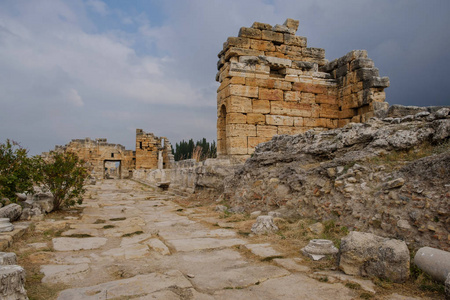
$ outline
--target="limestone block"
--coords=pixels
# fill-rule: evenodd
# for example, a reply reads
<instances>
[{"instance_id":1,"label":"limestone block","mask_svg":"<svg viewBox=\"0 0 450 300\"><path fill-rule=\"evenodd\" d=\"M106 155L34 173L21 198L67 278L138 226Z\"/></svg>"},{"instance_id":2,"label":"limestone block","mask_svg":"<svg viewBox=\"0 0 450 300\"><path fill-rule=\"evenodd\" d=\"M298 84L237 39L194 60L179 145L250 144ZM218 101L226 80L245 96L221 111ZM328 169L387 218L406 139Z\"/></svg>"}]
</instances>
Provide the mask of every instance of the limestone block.
<instances>
[{"instance_id":1,"label":"limestone block","mask_svg":"<svg viewBox=\"0 0 450 300\"><path fill-rule=\"evenodd\" d=\"M294 126L297 127L303 127L304 125L303 117L294 117Z\"/></svg>"},{"instance_id":2,"label":"limestone block","mask_svg":"<svg viewBox=\"0 0 450 300\"><path fill-rule=\"evenodd\" d=\"M228 37L227 42L224 43L224 47L223 48L225 49L229 47L233 47L246 48L248 49L250 46L250 39L241 37Z\"/></svg>"},{"instance_id":3,"label":"limestone block","mask_svg":"<svg viewBox=\"0 0 450 300\"><path fill-rule=\"evenodd\" d=\"M227 124L237 124L235 123L243 124L247 123L247 117L245 114L241 113L229 113L228 115L227 113L226 120Z\"/></svg>"},{"instance_id":4,"label":"limestone block","mask_svg":"<svg viewBox=\"0 0 450 300\"><path fill-rule=\"evenodd\" d=\"M315 102L319 104L336 104L337 102L336 96L332 95L319 94L315 96Z\"/></svg>"},{"instance_id":5,"label":"limestone block","mask_svg":"<svg viewBox=\"0 0 450 300\"><path fill-rule=\"evenodd\" d=\"M293 83L292 90L297 91L312 93L317 94L327 94L327 86L323 84L313 84L305 82L296 82L298 83Z\"/></svg>"},{"instance_id":6,"label":"limestone block","mask_svg":"<svg viewBox=\"0 0 450 300\"><path fill-rule=\"evenodd\" d=\"M353 109L343 109L343 110L338 112L338 118L341 119L352 118L355 114L355 110Z\"/></svg>"},{"instance_id":7,"label":"limestone block","mask_svg":"<svg viewBox=\"0 0 450 300\"><path fill-rule=\"evenodd\" d=\"M0 265L16 265L17 263L17 258L15 253L11 252L0 252Z\"/></svg>"},{"instance_id":8,"label":"limestone block","mask_svg":"<svg viewBox=\"0 0 450 300\"><path fill-rule=\"evenodd\" d=\"M276 115L284 115L296 117L311 117L312 113L311 114L312 109L310 104L306 104L294 102L290 102L270 101L271 109L271 114ZM278 125L286 125L291 126L294 124L275 124ZM267 116L266 119L266 124L271 124L267 122Z\"/></svg>"},{"instance_id":9,"label":"limestone block","mask_svg":"<svg viewBox=\"0 0 450 300\"><path fill-rule=\"evenodd\" d=\"M266 79L258 78L247 78L246 84L248 85L252 85L265 88L272 89L278 89L288 91L292 89L292 84L291 82L287 82L283 80L278 80L270 78Z\"/></svg>"},{"instance_id":10,"label":"limestone block","mask_svg":"<svg viewBox=\"0 0 450 300\"><path fill-rule=\"evenodd\" d=\"M232 62L230 65L230 70L228 75L231 76L236 76L245 77L249 76L250 73L252 77L261 78L268 78L270 74L270 67L267 65L261 64L257 64L249 63L248 61L244 63L238 62Z\"/></svg>"},{"instance_id":11,"label":"limestone block","mask_svg":"<svg viewBox=\"0 0 450 300\"><path fill-rule=\"evenodd\" d=\"M246 136L252 136L256 137L256 125L250 124L229 124L226 126L227 136L231 137Z\"/></svg>"},{"instance_id":12,"label":"limestone block","mask_svg":"<svg viewBox=\"0 0 450 300\"><path fill-rule=\"evenodd\" d=\"M252 110L248 111L251 112L251 111L254 113L261 113L263 114L270 113L271 108L270 107L270 101L266 100L253 100L252 105Z\"/></svg>"},{"instance_id":13,"label":"limestone block","mask_svg":"<svg viewBox=\"0 0 450 300\"><path fill-rule=\"evenodd\" d=\"M390 84L389 77L372 77L364 87L369 87L367 88L373 87L377 87L386 88L390 86Z\"/></svg>"},{"instance_id":14,"label":"limestone block","mask_svg":"<svg viewBox=\"0 0 450 300\"><path fill-rule=\"evenodd\" d=\"M315 104L316 102L316 95L313 93L305 92L301 92L300 101L301 103L306 104Z\"/></svg>"},{"instance_id":15,"label":"limestone block","mask_svg":"<svg viewBox=\"0 0 450 300\"><path fill-rule=\"evenodd\" d=\"M0 291L1 299L6 300L28 300L25 288L24 289L25 281L25 270L21 267L17 265L7 265L0 267Z\"/></svg>"},{"instance_id":16,"label":"limestone block","mask_svg":"<svg viewBox=\"0 0 450 300\"><path fill-rule=\"evenodd\" d=\"M302 49L302 55L305 57L307 57L315 59L324 59L325 57L325 50L320 48L306 48Z\"/></svg>"},{"instance_id":17,"label":"limestone block","mask_svg":"<svg viewBox=\"0 0 450 300\"><path fill-rule=\"evenodd\" d=\"M225 102L226 104L226 108L228 113L234 113L232 112L239 113L248 113L253 111L252 104L252 100L248 98L244 97L243 97L232 96L227 98Z\"/></svg>"},{"instance_id":18,"label":"limestone block","mask_svg":"<svg viewBox=\"0 0 450 300\"><path fill-rule=\"evenodd\" d=\"M304 118L303 121L303 126L308 127L326 127L327 122L325 118Z\"/></svg>"},{"instance_id":19,"label":"limestone block","mask_svg":"<svg viewBox=\"0 0 450 300\"><path fill-rule=\"evenodd\" d=\"M418 250L414 258L414 263L422 270L429 275L434 279L441 282L445 282L450 274L450 252L445 251L429 247L423 247Z\"/></svg>"},{"instance_id":20,"label":"limestone block","mask_svg":"<svg viewBox=\"0 0 450 300\"><path fill-rule=\"evenodd\" d=\"M250 124L255 124L264 125L265 123L265 115L261 114L253 113L248 113L247 116L247 123Z\"/></svg>"},{"instance_id":21,"label":"limestone block","mask_svg":"<svg viewBox=\"0 0 450 300\"><path fill-rule=\"evenodd\" d=\"M258 216L256 220L256 223L253 224L252 227L251 231L255 234L264 234L278 231L278 227L274 224L273 219L273 217L269 216Z\"/></svg>"},{"instance_id":22,"label":"limestone block","mask_svg":"<svg viewBox=\"0 0 450 300\"><path fill-rule=\"evenodd\" d=\"M241 37L255 39L261 39L261 30L259 29L242 27L241 26L238 36Z\"/></svg>"},{"instance_id":23,"label":"limestone block","mask_svg":"<svg viewBox=\"0 0 450 300\"><path fill-rule=\"evenodd\" d=\"M228 61L232 58L234 57L247 56L255 56L264 55L264 51L263 50L253 49L249 49L234 47L228 49L223 57L224 61ZM219 61L218 65L220 65L222 61ZM225 65L225 63L222 64Z\"/></svg>"},{"instance_id":24,"label":"limestone block","mask_svg":"<svg viewBox=\"0 0 450 300\"><path fill-rule=\"evenodd\" d=\"M287 45L289 45L301 47L303 48L307 46L307 38L305 37L292 35L290 34L284 34L284 43Z\"/></svg>"},{"instance_id":25,"label":"limestone block","mask_svg":"<svg viewBox=\"0 0 450 300\"><path fill-rule=\"evenodd\" d=\"M302 48L298 46L288 45L283 45L285 44L278 46L276 46L277 51L278 51L289 56L292 55L294 56L301 55Z\"/></svg>"},{"instance_id":26,"label":"limestone block","mask_svg":"<svg viewBox=\"0 0 450 300\"><path fill-rule=\"evenodd\" d=\"M358 80L369 80L373 78L374 77L378 77L379 75L379 70L376 68L362 68L357 70L356 71L356 76Z\"/></svg>"},{"instance_id":27,"label":"limestone block","mask_svg":"<svg viewBox=\"0 0 450 300\"><path fill-rule=\"evenodd\" d=\"M252 25L252 28L256 29L265 30L270 30L272 29L272 25L265 23L258 22L254 22Z\"/></svg>"},{"instance_id":28,"label":"limestone block","mask_svg":"<svg viewBox=\"0 0 450 300\"><path fill-rule=\"evenodd\" d=\"M248 147L251 148L255 148L258 144L266 142L270 140L272 138L270 137L248 137Z\"/></svg>"},{"instance_id":29,"label":"limestone block","mask_svg":"<svg viewBox=\"0 0 450 300\"><path fill-rule=\"evenodd\" d=\"M275 135L277 135L277 127L275 126L267 126L257 125L257 137L266 137L271 138Z\"/></svg>"},{"instance_id":30,"label":"limestone block","mask_svg":"<svg viewBox=\"0 0 450 300\"><path fill-rule=\"evenodd\" d=\"M253 87L249 86L239 85L230 84L228 87L230 95L232 96L249 97L255 98L258 97L258 87ZM226 87L225 90L227 89Z\"/></svg>"},{"instance_id":31,"label":"limestone block","mask_svg":"<svg viewBox=\"0 0 450 300\"><path fill-rule=\"evenodd\" d=\"M285 91L284 94L284 101L295 101L295 102L300 100L301 92L299 91Z\"/></svg>"},{"instance_id":32,"label":"limestone block","mask_svg":"<svg viewBox=\"0 0 450 300\"><path fill-rule=\"evenodd\" d=\"M227 154L233 155L234 154L246 154L248 153L247 146L247 137L245 136L238 136L234 137L227 137L226 148L227 146Z\"/></svg>"},{"instance_id":33,"label":"limestone block","mask_svg":"<svg viewBox=\"0 0 450 300\"><path fill-rule=\"evenodd\" d=\"M264 40L273 41L279 43L283 43L284 39L283 33L276 32L269 30L262 30L262 34L261 39Z\"/></svg>"},{"instance_id":34,"label":"limestone block","mask_svg":"<svg viewBox=\"0 0 450 300\"><path fill-rule=\"evenodd\" d=\"M272 27L272 31L283 33L291 34L293 35L295 34L295 30L291 29L284 25L276 24L276 25Z\"/></svg>"},{"instance_id":35,"label":"limestone block","mask_svg":"<svg viewBox=\"0 0 450 300\"><path fill-rule=\"evenodd\" d=\"M283 101L283 92L282 90L274 89L270 89L260 88L259 91L259 99L262 100L268 100Z\"/></svg>"},{"instance_id":36,"label":"limestone block","mask_svg":"<svg viewBox=\"0 0 450 300\"><path fill-rule=\"evenodd\" d=\"M285 22L282 24L285 25L287 27L296 31L298 30L299 22L299 20L295 20L293 19L287 18Z\"/></svg>"},{"instance_id":37,"label":"limestone block","mask_svg":"<svg viewBox=\"0 0 450 300\"><path fill-rule=\"evenodd\" d=\"M308 129L301 127L296 127L282 126L278 126L278 135L294 135L303 133Z\"/></svg>"},{"instance_id":38,"label":"limestone block","mask_svg":"<svg viewBox=\"0 0 450 300\"><path fill-rule=\"evenodd\" d=\"M338 127L338 120L336 119L326 119L326 127L330 129L333 129Z\"/></svg>"},{"instance_id":39,"label":"limestone block","mask_svg":"<svg viewBox=\"0 0 450 300\"><path fill-rule=\"evenodd\" d=\"M380 237L369 233L357 232L353 231L341 240L341 244L339 256L339 268L349 275L370 276L374 276L391 279L394 282L404 282L409 276L409 270L410 260L409 251L404 241Z\"/></svg>"},{"instance_id":40,"label":"limestone block","mask_svg":"<svg viewBox=\"0 0 450 300\"><path fill-rule=\"evenodd\" d=\"M274 115L266 115L266 124L269 125L289 126L293 126L293 118L288 116Z\"/></svg>"},{"instance_id":41,"label":"limestone block","mask_svg":"<svg viewBox=\"0 0 450 300\"><path fill-rule=\"evenodd\" d=\"M259 51L275 51L275 46L272 42L268 41L260 40L250 40L250 49L251 49Z\"/></svg>"},{"instance_id":42,"label":"limestone block","mask_svg":"<svg viewBox=\"0 0 450 300\"><path fill-rule=\"evenodd\" d=\"M13 203L1 208L0 209L0 218L10 218L8 219L12 222L15 221L19 219L22 212L22 208L20 205Z\"/></svg>"},{"instance_id":43,"label":"limestone block","mask_svg":"<svg viewBox=\"0 0 450 300\"><path fill-rule=\"evenodd\" d=\"M319 117L324 118L338 119L338 113L339 109L338 109L337 105L332 105L322 104L320 107L319 113ZM331 106L336 106L336 108L335 108Z\"/></svg>"}]
</instances>

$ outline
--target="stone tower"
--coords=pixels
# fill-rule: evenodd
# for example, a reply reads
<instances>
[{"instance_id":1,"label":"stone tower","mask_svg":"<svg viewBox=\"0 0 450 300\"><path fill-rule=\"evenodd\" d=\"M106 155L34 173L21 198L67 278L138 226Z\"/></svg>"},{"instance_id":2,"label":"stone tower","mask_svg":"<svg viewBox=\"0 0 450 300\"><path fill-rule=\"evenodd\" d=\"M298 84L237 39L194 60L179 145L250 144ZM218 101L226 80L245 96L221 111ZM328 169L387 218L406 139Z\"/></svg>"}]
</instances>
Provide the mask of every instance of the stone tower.
<instances>
[{"instance_id":1,"label":"stone tower","mask_svg":"<svg viewBox=\"0 0 450 300\"><path fill-rule=\"evenodd\" d=\"M389 78L379 76L378 69L374 68L374 62L367 58L366 50L355 50L338 59L328 62L325 58L325 50L318 48L309 48L305 37L295 35L300 21L287 19L284 25L272 25L256 22L249 28L241 27L238 37L229 37L223 46L223 50L219 54L217 79L220 83L217 96L217 125L218 155L242 159L248 158L254 151L255 145L270 140L274 135L302 133L313 128L330 129L344 126L350 122L364 122L374 116L381 115L388 107L385 98L384 88L389 87Z\"/></svg>"}]
</instances>

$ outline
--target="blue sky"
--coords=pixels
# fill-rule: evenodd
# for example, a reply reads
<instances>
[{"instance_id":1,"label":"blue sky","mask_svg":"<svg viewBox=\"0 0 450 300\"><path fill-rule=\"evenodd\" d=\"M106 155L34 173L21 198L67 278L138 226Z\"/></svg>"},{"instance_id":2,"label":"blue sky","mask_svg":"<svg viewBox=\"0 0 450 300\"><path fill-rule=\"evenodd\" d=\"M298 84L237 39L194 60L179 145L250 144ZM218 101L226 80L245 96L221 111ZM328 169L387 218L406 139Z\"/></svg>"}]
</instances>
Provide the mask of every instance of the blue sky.
<instances>
[{"instance_id":1,"label":"blue sky","mask_svg":"<svg viewBox=\"0 0 450 300\"><path fill-rule=\"evenodd\" d=\"M391 86L386 91L389 104L418 105L450 105L450 97L447 92L450 81L448 74L450 63L450 1L386 0L301 0L248 0L244 1L194 0L137 1L65 0L0 0L0 141L9 138L18 141L34 155L51 149L57 144L65 144L75 138L107 138L109 142L122 144L129 149L134 149L136 127L168 138L173 144L183 139L216 139L216 90L219 84L215 82L217 55L228 36L236 36L240 27L250 27L254 21L281 25L286 18L299 19L300 25L297 34L308 38L308 46L325 48L327 59L333 60L354 49L366 49L380 71L380 76L390 76Z\"/></svg>"}]
</instances>

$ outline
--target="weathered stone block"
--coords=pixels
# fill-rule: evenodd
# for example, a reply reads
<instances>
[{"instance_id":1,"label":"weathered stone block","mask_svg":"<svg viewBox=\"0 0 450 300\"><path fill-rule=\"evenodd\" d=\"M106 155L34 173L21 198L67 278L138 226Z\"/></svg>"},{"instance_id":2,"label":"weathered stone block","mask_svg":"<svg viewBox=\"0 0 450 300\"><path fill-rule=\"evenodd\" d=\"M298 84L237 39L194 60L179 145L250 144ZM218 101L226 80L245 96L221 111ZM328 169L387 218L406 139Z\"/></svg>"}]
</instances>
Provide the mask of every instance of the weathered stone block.
<instances>
[{"instance_id":1,"label":"weathered stone block","mask_svg":"<svg viewBox=\"0 0 450 300\"><path fill-rule=\"evenodd\" d=\"M303 121L304 127L326 127L326 119L322 118L304 118Z\"/></svg>"},{"instance_id":2,"label":"weathered stone block","mask_svg":"<svg viewBox=\"0 0 450 300\"><path fill-rule=\"evenodd\" d=\"M10 218L8 219L12 222L15 221L19 219L22 212L22 208L20 205L13 203L1 208L0 209L0 218Z\"/></svg>"},{"instance_id":3,"label":"weathered stone block","mask_svg":"<svg viewBox=\"0 0 450 300\"><path fill-rule=\"evenodd\" d=\"M294 117L294 126L297 127L303 127L304 125L303 117Z\"/></svg>"},{"instance_id":4,"label":"weathered stone block","mask_svg":"<svg viewBox=\"0 0 450 300\"><path fill-rule=\"evenodd\" d=\"M247 115L247 119L246 119L248 124L255 124L264 125L265 123L265 115L258 113L248 113Z\"/></svg>"},{"instance_id":5,"label":"weathered stone block","mask_svg":"<svg viewBox=\"0 0 450 300\"><path fill-rule=\"evenodd\" d=\"M261 113L263 114L270 113L270 101L266 100L253 100L253 113Z\"/></svg>"},{"instance_id":6,"label":"weathered stone block","mask_svg":"<svg viewBox=\"0 0 450 300\"><path fill-rule=\"evenodd\" d=\"M270 137L248 137L248 148L255 148L258 144L269 141L272 138Z\"/></svg>"},{"instance_id":7,"label":"weathered stone block","mask_svg":"<svg viewBox=\"0 0 450 300\"><path fill-rule=\"evenodd\" d=\"M302 51L302 55L305 57L307 57L315 59L324 59L325 57L325 50L321 48L303 48Z\"/></svg>"},{"instance_id":8,"label":"weathered stone block","mask_svg":"<svg viewBox=\"0 0 450 300\"><path fill-rule=\"evenodd\" d=\"M319 84L315 84L303 82L297 82L292 84L292 90L297 91L312 93L319 94L327 94L327 86L325 85Z\"/></svg>"},{"instance_id":9,"label":"weathered stone block","mask_svg":"<svg viewBox=\"0 0 450 300\"><path fill-rule=\"evenodd\" d=\"M445 251L429 247L423 247L418 250L414 258L414 263L422 270L429 275L434 279L441 282L445 282L450 273L450 252Z\"/></svg>"},{"instance_id":10,"label":"weathered stone block","mask_svg":"<svg viewBox=\"0 0 450 300\"><path fill-rule=\"evenodd\" d=\"M287 27L296 31L298 30L299 22L299 20L296 20L288 18L283 24L284 25Z\"/></svg>"},{"instance_id":11,"label":"weathered stone block","mask_svg":"<svg viewBox=\"0 0 450 300\"><path fill-rule=\"evenodd\" d=\"M288 34L284 34L284 43L287 45L302 47L303 48L307 46L307 38L305 37Z\"/></svg>"},{"instance_id":12,"label":"weathered stone block","mask_svg":"<svg viewBox=\"0 0 450 300\"><path fill-rule=\"evenodd\" d=\"M266 115L266 124L270 125L289 126L293 126L293 118L288 116L274 115Z\"/></svg>"},{"instance_id":13,"label":"weathered stone block","mask_svg":"<svg viewBox=\"0 0 450 300\"><path fill-rule=\"evenodd\" d=\"M282 33L276 32L269 30L262 30L262 34L261 39L264 40L273 41L277 43L283 43L284 39L284 37Z\"/></svg>"},{"instance_id":14,"label":"weathered stone block","mask_svg":"<svg viewBox=\"0 0 450 300\"><path fill-rule=\"evenodd\" d=\"M363 68L374 68L374 64L373 60L365 58L360 58L351 62L350 66L352 71L355 70Z\"/></svg>"},{"instance_id":15,"label":"weathered stone block","mask_svg":"<svg viewBox=\"0 0 450 300\"><path fill-rule=\"evenodd\" d=\"M375 276L388 279L397 282L403 282L409 278L409 270L410 260L409 251L404 241L384 238L368 233L357 232L353 231L347 236L342 239L339 256L339 268L349 275L368 276Z\"/></svg>"},{"instance_id":16,"label":"weathered stone block","mask_svg":"<svg viewBox=\"0 0 450 300\"><path fill-rule=\"evenodd\" d=\"M226 99L225 103L227 110L228 113L245 113L252 112L252 100L248 98L243 97L231 96Z\"/></svg>"},{"instance_id":17,"label":"weathered stone block","mask_svg":"<svg viewBox=\"0 0 450 300\"><path fill-rule=\"evenodd\" d=\"M278 231L278 227L274 224L273 219L273 217L269 216L258 216L256 220L256 223L253 224L252 227L251 231L255 234L264 234Z\"/></svg>"},{"instance_id":18,"label":"weathered stone block","mask_svg":"<svg viewBox=\"0 0 450 300\"><path fill-rule=\"evenodd\" d=\"M285 91L284 94L284 101L296 101L294 102L300 101L301 92L299 91Z\"/></svg>"},{"instance_id":19,"label":"weathered stone block","mask_svg":"<svg viewBox=\"0 0 450 300\"><path fill-rule=\"evenodd\" d=\"M251 124L229 124L226 126L227 136L232 137L237 137L241 136L244 137L251 136L255 136L256 138L256 126Z\"/></svg>"},{"instance_id":20,"label":"weathered stone block","mask_svg":"<svg viewBox=\"0 0 450 300\"><path fill-rule=\"evenodd\" d=\"M310 117L311 115L311 105L307 104L300 103L294 102L287 102L285 101L281 102L275 101L271 101L271 114L278 115L285 115L297 117Z\"/></svg>"},{"instance_id":21,"label":"weathered stone block","mask_svg":"<svg viewBox=\"0 0 450 300\"><path fill-rule=\"evenodd\" d=\"M336 104L337 101L336 96L333 95L319 94L315 96L315 102L319 104Z\"/></svg>"},{"instance_id":22,"label":"weathered stone block","mask_svg":"<svg viewBox=\"0 0 450 300\"><path fill-rule=\"evenodd\" d=\"M17 265L8 265L0 267L0 279L1 277L0 291L1 299L8 300L28 300L27 294L25 288L25 270L21 267Z\"/></svg>"},{"instance_id":23,"label":"weathered stone block","mask_svg":"<svg viewBox=\"0 0 450 300\"><path fill-rule=\"evenodd\" d=\"M232 47L227 50L225 54L224 59L228 61L229 60L233 57L248 56L256 56L263 55L265 51L261 51L253 49L249 49L234 47Z\"/></svg>"},{"instance_id":24,"label":"weathered stone block","mask_svg":"<svg viewBox=\"0 0 450 300\"><path fill-rule=\"evenodd\" d=\"M228 113L226 117L226 120L227 124L234 124L238 123L243 124L247 123L247 117L245 114L241 113Z\"/></svg>"},{"instance_id":25,"label":"weathered stone block","mask_svg":"<svg viewBox=\"0 0 450 300\"><path fill-rule=\"evenodd\" d=\"M356 71L356 76L358 80L369 80L373 78L374 77L378 77L379 75L379 70L376 68L362 68L357 70Z\"/></svg>"},{"instance_id":26,"label":"weathered stone block","mask_svg":"<svg viewBox=\"0 0 450 300\"><path fill-rule=\"evenodd\" d=\"M278 126L278 135L293 135L303 133L307 130L306 129L302 127L296 127Z\"/></svg>"},{"instance_id":27,"label":"weathered stone block","mask_svg":"<svg viewBox=\"0 0 450 300\"><path fill-rule=\"evenodd\" d=\"M252 26L252 28L256 29L265 30L270 30L272 29L272 25L265 23L258 22L254 22Z\"/></svg>"},{"instance_id":28,"label":"weathered stone block","mask_svg":"<svg viewBox=\"0 0 450 300\"><path fill-rule=\"evenodd\" d=\"M275 126L267 126L257 125L257 137L261 137L272 138L273 136L277 134L277 127Z\"/></svg>"},{"instance_id":29,"label":"weathered stone block","mask_svg":"<svg viewBox=\"0 0 450 300\"><path fill-rule=\"evenodd\" d=\"M229 47L250 48L250 39L246 38L238 37L229 37L225 43L223 48L225 49Z\"/></svg>"},{"instance_id":30,"label":"weathered stone block","mask_svg":"<svg viewBox=\"0 0 450 300\"><path fill-rule=\"evenodd\" d=\"M250 43L250 49L266 52L267 51L274 51L276 50L275 46L271 41L257 40L251 40Z\"/></svg>"},{"instance_id":31,"label":"weathered stone block","mask_svg":"<svg viewBox=\"0 0 450 300\"><path fill-rule=\"evenodd\" d=\"M241 37L255 39L261 39L261 30L259 29L242 27L241 26L238 36Z\"/></svg>"},{"instance_id":32,"label":"weathered stone block","mask_svg":"<svg viewBox=\"0 0 450 300\"><path fill-rule=\"evenodd\" d=\"M233 155L248 154L247 141L248 138L245 136L241 137L227 137L226 144L227 150L227 154Z\"/></svg>"},{"instance_id":33,"label":"weathered stone block","mask_svg":"<svg viewBox=\"0 0 450 300\"><path fill-rule=\"evenodd\" d=\"M301 103L306 104L315 104L316 102L316 94L307 92L301 92L300 101Z\"/></svg>"},{"instance_id":34,"label":"weathered stone block","mask_svg":"<svg viewBox=\"0 0 450 300\"><path fill-rule=\"evenodd\" d=\"M259 97L257 97L261 100L269 100L282 101L283 99L283 92L282 90L274 89L270 89L260 88L259 91Z\"/></svg>"}]
</instances>

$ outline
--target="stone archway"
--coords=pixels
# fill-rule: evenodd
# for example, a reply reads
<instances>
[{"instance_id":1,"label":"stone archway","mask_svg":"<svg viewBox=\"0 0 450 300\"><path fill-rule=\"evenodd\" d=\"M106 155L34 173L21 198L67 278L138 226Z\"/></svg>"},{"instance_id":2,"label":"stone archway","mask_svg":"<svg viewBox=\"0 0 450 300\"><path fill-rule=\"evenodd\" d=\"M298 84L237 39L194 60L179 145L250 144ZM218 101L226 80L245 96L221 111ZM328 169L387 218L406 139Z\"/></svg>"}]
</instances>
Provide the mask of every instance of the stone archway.
<instances>
[{"instance_id":1,"label":"stone archway","mask_svg":"<svg viewBox=\"0 0 450 300\"><path fill-rule=\"evenodd\" d=\"M227 155L227 144L226 123L226 118L227 114L226 110L226 106L223 104L220 108L219 113L218 111L217 130L217 140L218 147L217 151L218 156L222 156Z\"/></svg>"}]
</instances>

